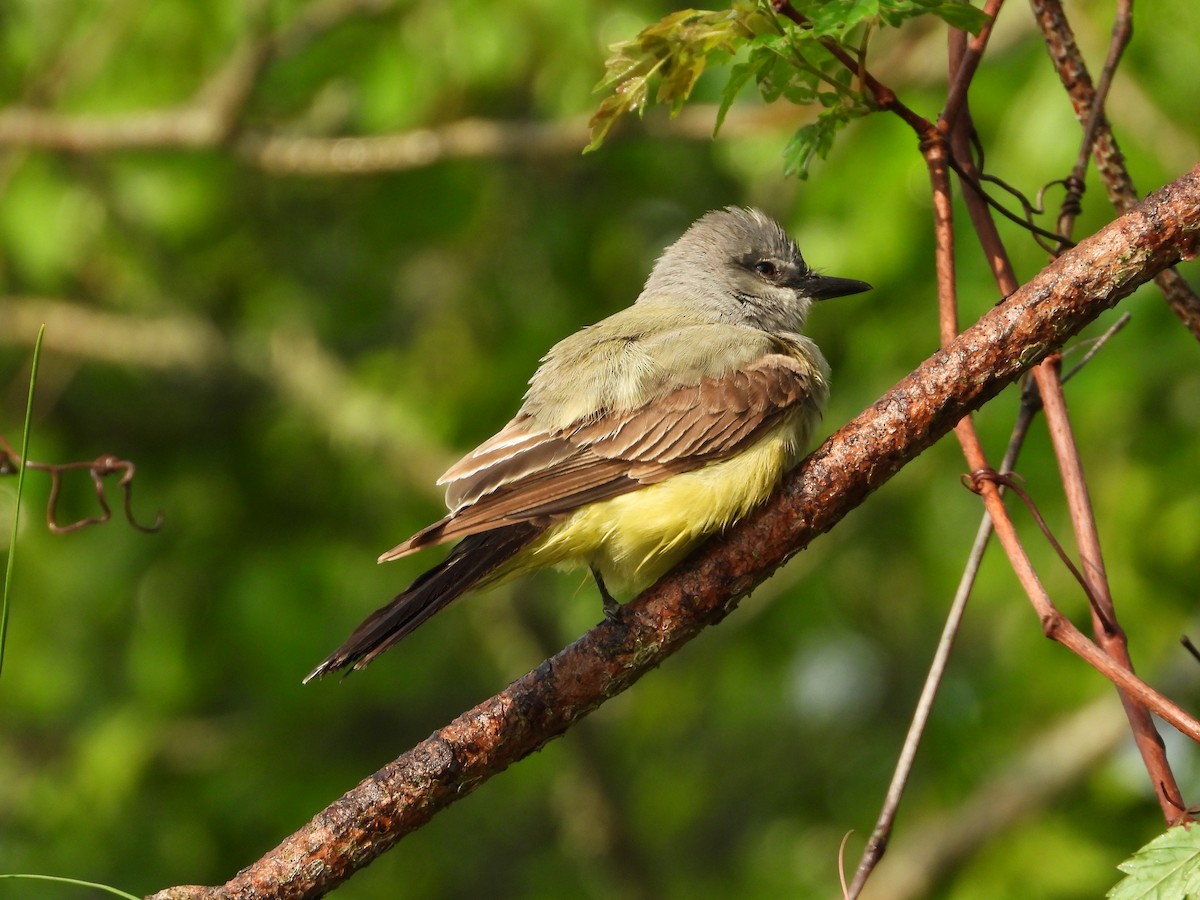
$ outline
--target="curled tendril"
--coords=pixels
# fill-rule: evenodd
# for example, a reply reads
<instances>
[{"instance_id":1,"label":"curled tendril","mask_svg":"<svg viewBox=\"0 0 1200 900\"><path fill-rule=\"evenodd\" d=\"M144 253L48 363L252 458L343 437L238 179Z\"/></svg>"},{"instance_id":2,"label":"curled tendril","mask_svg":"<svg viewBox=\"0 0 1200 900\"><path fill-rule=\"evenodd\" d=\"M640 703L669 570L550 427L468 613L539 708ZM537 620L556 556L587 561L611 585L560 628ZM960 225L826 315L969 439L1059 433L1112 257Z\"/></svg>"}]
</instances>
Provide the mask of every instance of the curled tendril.
<instances>
[{"instance_id":1,"label":"curled tendril","mask_svg":"<svg viewBox=\"0 0 1200 900\"><path fill-rule=\"evenodd\" d=\"M1047 241L1053 241L1061 250L1074 246L1074 242L1062 234L1044 229L1036 224L1035 217L1045 214L1043 199L1046 189L1057 183L1064 183L1070 195L1079 184L1071 177L1051 182L1038 191L1036 203L1032 202L1019 190L996 176L986 173L984 149L977 133L972 129L970 135L973 163L978 174L977 179L971 177L951 158L950 165L961 177L975 188L986 203L999 213L1027 230L1039 246L1049 254L1055 255L1055 248ZM1011 211L983 189L985 183L994 185L1015 199L1022 209L1021 215ZM1083 196L1080 188L1079 197Z\"/></svg>"},{"instance_id":2,"label":"curled tendril","mask_svg":"<svg viewBox=\"0 0 1200 900\"><path fill-rule=\"evenodd\" d=\"M1082 198L1086 189L1086 184L1078 176L1071 174L1064 178L1052 180L1045 184L1038 192L1038 206L1043 206L1044 195L1050 188L1061 185L1066 193L1061 207L1060 216L1076 217L1082 213Z\"/></svg>"},{"instance_id":3,"label":"curled tendril","mask_svg":"<svg viewBox=\"0 0 1200 900\"><path fill-rule=\"evenodd\" d=\"M139 531L153 533L160 529L164 520L163 512L157 512L153 525L144 525L137 520L132 509L132 484L136 471L134 463L107 453L94 460L55 464L26 460L26 469L50 473L51 488L47 506L47 526L54 534L64 534L109 521L112 516L105 490L104 478L120 473L118 484L123 495L123 508L126 521ZM99 514L82 518L63 525L58 520L58 505L64 474L75 470L87 470L94 486L97 500L101 510ZM0 476L17 474L19 468L19 457L5 441L0 448Z\"/></svg>"},{"instance_id":4,"label":"curled tendril","mask_svg":"<svg viewBox=\"0 0 1200 900\"><path fill-rule=\"evenodd\" d=\"M1200 813L1200 806L1187 806L1183 804L1181 800L1174 797L1168 791L1165 784L1160 781L1159 784L1160 793L1173 808L1181 814L1169 824L1173 827L1185 823Z\"/></svg>"},{"instance_id":5,"label":"curled tendril","mask_svg":"<svg viewBox=\"0 0 1200 900\"><path fill-rule=\"evenodd\" d=\"M991 469L981 469L962 475L962 481L965 487L974 493L981 494L983 483L990 482L1013 491L1025 504L1045 537L1065 565L1080 585L1088 599L1090 607L1107 633L1114 633L1115 629L1084 578L1053 534L1032 499L1018 483L1020 476L1013 473L1001 473Z\"/></svg>"}]
</instances>

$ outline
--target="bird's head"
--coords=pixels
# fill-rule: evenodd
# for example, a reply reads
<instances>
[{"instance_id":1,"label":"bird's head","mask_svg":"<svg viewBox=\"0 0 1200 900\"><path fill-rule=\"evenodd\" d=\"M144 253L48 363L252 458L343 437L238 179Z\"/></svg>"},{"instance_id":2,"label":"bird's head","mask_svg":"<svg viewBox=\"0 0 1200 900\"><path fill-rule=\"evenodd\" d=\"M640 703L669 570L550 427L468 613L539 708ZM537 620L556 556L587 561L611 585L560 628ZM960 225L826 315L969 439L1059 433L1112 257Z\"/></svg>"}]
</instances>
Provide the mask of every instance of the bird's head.
<instances>
[{"instance_id":1,"label":"bird's head","mask_svg":"<svg viewBox=\"0 0 1200 900\"><path fill-rule=\"evenodd\" d=\"M696 221L676 242L667 248L656 263L637 302L685 304L714 315L719 320L746 324L768 331L800 332L813 301L863 292L871 288L866 282L817 274L808 267L793 240L776 221L756 209L730 207L708 213Z\"/></svg>"}]
</instances>

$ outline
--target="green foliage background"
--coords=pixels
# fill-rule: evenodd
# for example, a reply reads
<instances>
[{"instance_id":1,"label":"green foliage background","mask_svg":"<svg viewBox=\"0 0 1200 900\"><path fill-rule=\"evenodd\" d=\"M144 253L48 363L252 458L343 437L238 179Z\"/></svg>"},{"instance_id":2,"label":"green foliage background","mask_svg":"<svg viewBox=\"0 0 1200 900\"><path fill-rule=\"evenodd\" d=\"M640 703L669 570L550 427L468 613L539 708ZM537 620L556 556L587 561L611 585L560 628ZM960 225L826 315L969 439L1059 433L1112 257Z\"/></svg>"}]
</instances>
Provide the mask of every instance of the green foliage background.
<instances>
[{"instance_id":1,"label":"green foliage background","mask_svg":"<svg viewBox=\"0 0 1200 900\"><path fill-rule=\"evenodd\" d=\"M165 511L163 532L149 537L118 523L56 538L40 522L49 482L32 474L0 700L0 870L72 875L144 893L177 883L222 883L355 783L588 628L600 615L595 591L579 577L544 575L454 606L363 674L302 688L299 679L361 619L430 563L429 556L376 568L375 556L440 513L436 474L508 418L540 354L562 336L631 302L656 254L703 211L728 204L759 204L785 221L816 268L874 283L876 291L819 307L810 326L836 373L830 432L937 348L928 186L913 136L898 120L875 115L852 125L807 183L782 179L781 151L809 111L762 106L749 90L716 142L707 139L723 76L708 72L696 92L714 107L621 124L600 152L497 153L382 174L293 175L260 168L225 148L69 154L10 145L0 151L0 431L17 441L35 322L51 313L30 453L47 462L117 454L138 463L134 506L143 520ZM838 842L852 828L851 862L871 826L980 513L955 446L943 441L755 593L727 620L584 724L440 816L340 890L339 898L835 896ZM241 124L284 134L386 134L474 117L557 123L584 143L607 47L673 9L664 2L378 2L288 45L256 81ZM1195 627L1200 499L1194 480L1200 391L1197 345L1149 288L1124 304L1134 321L1068 389L1118 602L1140 672L1186 704L1198 698L1177 638ZM1042 735L1095 700L1116 714L1117 698L1098 676L1047 640L998 553L990 554L900 820L894 857L939 846L935 831ZM41 106L78 116L116 116L185 103L246 36L253 18L241 1L12 2L0 14L0 104ZM1163 828L1143 771L1096 729L1098 762L1054 791L1030 786L1029 811L971 855L936 866L924 894L948 897L1095 897L1117 880L1116 864ZM1193 64L1200 51L1200 12L1186 0L1139 6L1136 35L1115 85L1110 116L1143 192L1178 176L1200 157ZM1007 8L971 97L989 168L1027 192L1070 171L1080 134L1025 8ZM873 72L930 117L944 95L944 26L923 20L873 42ZM1018 469L1057 533L1069 535L1048 440L1036 429ZM959 260L965 318L983 313L998 297L965 227ZM1064 610L1082 621L1085 601L1018 511L1043 576ZM1093 66L1103 58L1111 6L1089 1L1069 8ZM998 460L1017 404L1012 390L981 413L980 425ZM281 0L265 5L261 28L283 31L317 6ZM1044 254L1005 224L1019 273L1037 272ZM1091 183L1079 235L1112 218L1100 187ZM50 886L0 881L0 897L79 896ZM1193 748L1171 744L1190 801L1197 786ZM85 477L64 500L71 515L92 511ZM896 896L902 875L883 869L875 896ZM0 481L0 510L9 522L15 483ZM989 806L967 819L980 826L1002 811Z\"/></svg>"}]
</instances>

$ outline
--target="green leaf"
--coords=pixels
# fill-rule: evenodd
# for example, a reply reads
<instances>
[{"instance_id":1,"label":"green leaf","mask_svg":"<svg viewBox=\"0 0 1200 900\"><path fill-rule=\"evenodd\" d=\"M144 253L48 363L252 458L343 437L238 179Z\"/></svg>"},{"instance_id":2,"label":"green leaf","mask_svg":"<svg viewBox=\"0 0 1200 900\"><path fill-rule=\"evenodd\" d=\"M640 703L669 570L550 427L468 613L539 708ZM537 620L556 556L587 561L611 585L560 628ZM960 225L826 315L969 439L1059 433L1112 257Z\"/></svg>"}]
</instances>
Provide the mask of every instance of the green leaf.
<instances>
[{"instance_id":1,"label":"green leaf","mask_svg":"<svg viewBox=\"0 0 1200 900\"><path fill-rule=\"evenodd\" d=\"M1171 900L1179 898L1200 896L1200 828L1178 826L1169 829L1136 852L1132 857L1117 867L1128 875L1106 895L1111 900Z\"/></svg>"},{"instance_id":2,"label":"green leaf","mask_svg":"<svg viewBox=\"0 0 1200 900\"><path fill-rule=\"evenodd\" d=\"M620 113L644 111L651 80L659 79L655 99L670 106L673 115L677 114L690 95L697 81L710 62L724 62L770 22L753 0L737 0L730 9L716 11L687 9L673 13L642 30L635 39L612 45L604 77L596 89L612 90L591 120L591 140L585 152L600 146Z\"/></svg>"},{"instance_id":3,"label":"green leaf","mask_svg":"<svg viewBox=\"0 0 1200 900\"><path fill-rule=\"evenodd\" d=\"M845 44L849 30L860 26L869 29L881 23L896 26L919 15L934 14L953 25L976 33L988 21L985 15L962 0L792 0L807 22L801 27L774 13L768 0L736 0L730 9L718 11L687 9L675 12L642 30L635 39L614 44L599 89L610 91L591 120L591 140L585 152L598 148L621 113L644 112L653 82L657 81L653 100L669 105L673 116L681 110L704 71L711 65L727 64L735 55L744 57L732 65L717 111L714 135L721 129L730 108L752 77L766 103L784 97L795 105L819 104L826 108L816 122L799 130L785 152L785 172L805 177L813 157L827 155L837 131L850 120L869 112L869 104L854 85L854 73L834 61L826 46L831 39Z\"/></svg>"},{"instance_id":4,"label":"green leaf","mask_svg":"<svg viewBox=\"0 0 1200 900\"><path fill-rule=\"evenodd\" d=\"M758 81L760 93L767 102L773 102L783 95L795 105L808 105L816 102L817 96L818 77L815 70L797 67L792 58L773 53L762 68Z\"/></svg>"},{"instance_id":5,"label":"green leaf","mask_svg":"<svg viewBox=\"0 0 1200 900\"><path fill-rule=\"evenodd\" d=\"M806 17L815 36L826 36L838 38L859 24L872 23L881 16L883 3L879 0L820 0L822 1L797 6Z\"/></svg>"},{"instance_id":6,"label":"green leaf","mask_svg":"<svg viewBox=\"0 0 1200 900\"><path fill-rule=\"evenodd\" d=\"M871 113L871 108L858 97L841 96L838 104L822 111L815 121L800 128L784 149L784 175L795 175L802 180L807 178L810 165L815 157L825 158L831 149L837 132L851 121Z\"/></svg>"},{"instance_id":7,"label":"green leaf","mask_svg":"<svg viewBox=\"0 0 1200 900\"><path fill-rule=\"evenodd\" d=\"M109 885L66 877L35 874L0 874L0 879L18 879L44 881L70 885L108 893L125 900L139 900L139 898Z\"/></svg>"},{"instance_id":8,"label":"green leaf","mask_svg":"<svg viewBox=\"0 0 1200 900\"><path fill-rule=\"evenodd\" d=\"M728 111L746 83L752 78L758 79L761 62L751 60L735 64L730 71L729 79L723 89L713 132L714 138L722 126Z\"/></svg>"},{"instance_id":9,"label":"green leaf","mask_svg":"<svg viewBox=\"0 0 1200 900\"><path fill-rule=\"evenodd\" d=\"M46 328L44 323L40 326L34 346L17 475L16 497L14 503L13 520L4 576L2 594L0 601L0 671L2 671L5 652L16 547L18 538L21 507L28 456L34 395L39 370L41 350Z\"/></svg>"},{"instance_id":10,"label":"green leaf","mask_svg":"<svg viewBox=\"0 0 1200 900\"><path fill-rule=\"evenodd\" d=\"M930 13L937 16L953 27L961 29L977 36L992 18L982 11L966 3L955 0L947 0L929 9Z\"/></svg>"},{"instance_id":11,"label":"green leaf","mask_svg":"<svg viewBox=\"0 0 1200 900\"><path fill-rule=\"evenodd\" d=\"M784 175L795 175L802 180L807 179L810 164L815 156L825 157L830 149L837 126L832 117L823 112L816 121L800 128L784 149Z\"/></svg>"}]
</instances>

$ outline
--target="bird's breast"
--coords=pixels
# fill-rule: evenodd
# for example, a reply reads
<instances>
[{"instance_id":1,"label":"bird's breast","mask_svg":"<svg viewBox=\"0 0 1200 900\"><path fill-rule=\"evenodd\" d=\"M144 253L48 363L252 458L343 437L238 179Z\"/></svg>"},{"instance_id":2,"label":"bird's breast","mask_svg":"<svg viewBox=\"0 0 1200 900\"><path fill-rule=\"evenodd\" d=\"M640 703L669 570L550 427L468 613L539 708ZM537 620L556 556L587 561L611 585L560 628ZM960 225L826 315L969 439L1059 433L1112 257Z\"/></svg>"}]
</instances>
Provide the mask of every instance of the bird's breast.
<instances>
[{"instance_id":1,"label":"bird's breast","mask_svg":"<svg viewBox=\"0 0 1200 900\"><path fill-rule=\"evenodd\" d=\"M635 592L649 586L707 537L724 530L766 500L786 472L797 463L819 414L808 408L798 410L746 449L724 459L614 498L584 506L548 530L529 550L529 568L594 566L601 572L607 586L618 593Z\"/></svg>"}]
</instances>

